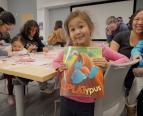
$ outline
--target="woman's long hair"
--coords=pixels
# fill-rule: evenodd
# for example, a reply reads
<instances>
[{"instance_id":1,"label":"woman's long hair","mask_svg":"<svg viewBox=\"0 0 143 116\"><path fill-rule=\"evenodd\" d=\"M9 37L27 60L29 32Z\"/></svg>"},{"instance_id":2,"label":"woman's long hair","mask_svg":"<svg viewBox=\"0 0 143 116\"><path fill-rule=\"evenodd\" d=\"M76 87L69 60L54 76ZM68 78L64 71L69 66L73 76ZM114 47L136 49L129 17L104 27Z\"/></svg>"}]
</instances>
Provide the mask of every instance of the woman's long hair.
<instances>
[{"instance_id":1,"label":"woman's long hair","mask_svg":"<svg viewBox=\"0 0 143 116\"><path fill-rule=\"evenodd\" d=\"M36 27L37 28L37 32L35 34L33 38L36 39L40 38L39 37L39 27L36 21L34 20L28 20L24 25L21 31L21 33L24 37L25 38L29 38L27 37L31 34L30 33L32 27Z\"/></svg>"}]
</instances>

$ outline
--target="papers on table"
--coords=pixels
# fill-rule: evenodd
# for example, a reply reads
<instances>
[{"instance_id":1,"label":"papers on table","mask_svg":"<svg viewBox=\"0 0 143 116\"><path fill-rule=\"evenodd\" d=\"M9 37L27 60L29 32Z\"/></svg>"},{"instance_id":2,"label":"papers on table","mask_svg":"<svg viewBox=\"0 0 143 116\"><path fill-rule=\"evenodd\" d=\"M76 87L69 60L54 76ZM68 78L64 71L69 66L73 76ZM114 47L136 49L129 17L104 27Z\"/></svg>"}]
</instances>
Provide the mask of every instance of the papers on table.
<instances>
[{"instance_id":1,"label":"papers on table","mask_svg":"<svg viewBox=\"0 0 143 116\"><path fill-rule=\"evenodd\" d=\"M0 57L0 59L2 62L3 63L7 63L8 65L4 67L7 69L19 67L30 65L31 66L40 66L48 68L52 68L52 61L56 55L52 55L48 54L50 55L46 54L46 55L42 53L38 54L32 54L29 56L30 55L20 56L4 57Z\"/></svg>"},{"instance_id":2,"label":"papers on table","mask_svg":"<svg viewBox=\"0 0 143 116\"><path fill-rule=\"evenodd\" d=\"M12 57L6 56L0 56L1 66L4 62L5 63L8 65L4 65L2 66L6 69L16 68L19 67L32 66L39 67L43 68L42 67L50 69L53 69L52 64L53 59L58 55L56 54L59 54L62 49L55 49L57 50L53 49L55 50L49 50L48 53L39 52L35 53L28 54L16 56L10 56Z\"/></svg>"}]
</instances>

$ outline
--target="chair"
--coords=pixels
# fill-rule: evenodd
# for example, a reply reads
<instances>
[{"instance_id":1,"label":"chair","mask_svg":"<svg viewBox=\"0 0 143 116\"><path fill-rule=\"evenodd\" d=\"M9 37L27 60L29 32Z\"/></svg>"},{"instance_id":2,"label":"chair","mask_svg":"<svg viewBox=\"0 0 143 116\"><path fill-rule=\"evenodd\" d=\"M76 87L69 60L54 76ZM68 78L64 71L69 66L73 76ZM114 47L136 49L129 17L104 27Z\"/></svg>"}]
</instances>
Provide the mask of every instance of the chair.
<instances>
[{"instance_id":1,"label":"chair","mask_svg":"<svg viewBox=\"0 0 143 116\"><path fill-rule=\"evenodd\" d=\"M143 111L142 113L143 105L143 68L141 67L137 67L139 68L134 68L133 73L134 71L135 78L132 85L129 96L130 97L133 99L137 99L137 116L143 116ZM132 97L133 96L135 97Z\"/></svg>"},{"instance_id":2,"label":"chair","mask_svg":"<svg viewBox=\"0 0 143 116\"><path fill-rule=\"evenodd\" d=\"M60 99L56 99L54 102L54 116L59 116L60 114Z\"/></svg>"},{"instance_id":3,"label":"chair","mask_svg":"<svg viewBox=\"0 0 143 116\"><path fill-rule=\"evenodd\" d=\"M104 92L104 97L96 101L95 106L95 111L94 116L120 116L122 113L124 109L125 103L125 98L124 85L124 80L127 73L131 66L139 62L137 61L130 61L132 62L121 64L117 64L111 63L107 69L104 76Z\"/></svg>"}]
</instances>

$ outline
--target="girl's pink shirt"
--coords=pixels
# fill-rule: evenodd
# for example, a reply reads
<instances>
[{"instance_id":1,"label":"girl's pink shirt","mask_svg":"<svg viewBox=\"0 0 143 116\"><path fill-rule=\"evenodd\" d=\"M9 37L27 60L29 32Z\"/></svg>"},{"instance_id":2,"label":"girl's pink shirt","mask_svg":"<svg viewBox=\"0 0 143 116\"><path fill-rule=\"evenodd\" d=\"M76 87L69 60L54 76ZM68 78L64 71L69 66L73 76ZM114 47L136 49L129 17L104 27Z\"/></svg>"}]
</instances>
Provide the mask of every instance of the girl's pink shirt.
<instances>
[{"instance_id":1,"label":"girl's pink shirt","mask_svg":"<svg viewBox=\"0 0 143 116\"><path fill-rule=\"evenodd\" d=\"M101 45L102 49L103 57L104 57L108 60L114 61L116 63L124 63L129 61L128 57L125 56L121 54L114 51L108 47L104 45ZM67 97L67 98L80 102L86 103L90 103L95 102L95 99L90 97L85 97L71 96L72 97ZM63 60L64 52L62 52L64 51L60 52L58 56L53 60L53 65L55 69L59 68L60 67L60 63L64 61Z\"/></svg>"}]
</instances>

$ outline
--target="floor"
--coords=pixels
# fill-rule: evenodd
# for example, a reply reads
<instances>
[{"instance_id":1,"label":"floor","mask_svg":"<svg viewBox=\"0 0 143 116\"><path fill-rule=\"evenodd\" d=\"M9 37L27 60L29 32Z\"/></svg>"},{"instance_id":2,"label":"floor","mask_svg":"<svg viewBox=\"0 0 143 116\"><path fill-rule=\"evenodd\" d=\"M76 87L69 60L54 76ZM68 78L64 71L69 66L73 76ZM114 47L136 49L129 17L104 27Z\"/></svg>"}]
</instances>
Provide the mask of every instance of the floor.
<instances>
[{"instance_id":1,"label":"floor","mask_svg":"<svg viewBox=\"0 0 143 116\"><path fill-rule=\"evenodd\" d=\"M26 116L54 116L55 100L59 98L59 91L57 90L51 94L43 93L42 94L39 90L39 87L37 82L30 82L28 85L28 91L24 99L25 106ZM16 110L15 106L9 106L7 102L7 98L8 96L7 94L6 79L2 79L4 80L0 80L0 116L16 116ZM58 110L57 110L59 113L59 106L58 104Z\"/></svg>"},{"instance_id":2,"label":"floor","mask_svg":"<svg viewBox=\"0 0 143 116\"><path fill-rule=\"evenodd\" d=\"M39 84L36 82L30 82L28 85L28 90L27 88L25 99L24 97L25 108L26 116L55 116L59 116L60 107L59 106L59 102L56 102L59 98L59 90L54 91L52 94L49 94L40 92L39 88ZM7 98L8 96L7 94L6 79L2 79L4 80L0 80L0 116L16 116L16 110L15 106L9 106L7 102ZM56 115L54 115L55 103L56 103L57 107L57 111ZM122 115L122 116L126 116L126 115L125 111Z\"/></svg>"}]
</instances>

